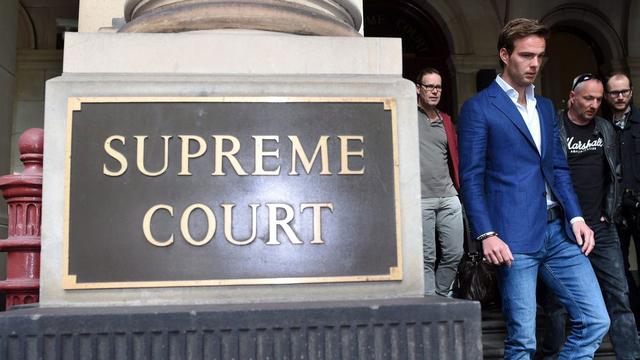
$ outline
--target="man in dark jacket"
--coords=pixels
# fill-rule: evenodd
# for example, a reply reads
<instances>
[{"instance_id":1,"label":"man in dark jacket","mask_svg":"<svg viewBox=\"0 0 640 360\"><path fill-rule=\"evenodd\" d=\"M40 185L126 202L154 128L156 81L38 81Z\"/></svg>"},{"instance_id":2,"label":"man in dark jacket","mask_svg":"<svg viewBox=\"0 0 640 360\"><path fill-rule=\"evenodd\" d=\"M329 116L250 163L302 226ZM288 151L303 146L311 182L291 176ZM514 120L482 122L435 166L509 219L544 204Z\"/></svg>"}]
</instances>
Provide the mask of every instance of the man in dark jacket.
<instances>
[{"instance_id":1,"label":"man in dark jacket","mask_svg":"<svg viewBox=\"0 0 640 360\"><path fill-rule=\"evenodd\" d=\"M457 140L454 126L449 115L437 109L442 90L442 77L436 69L426 68L419 73L416 82L416 90L418 97L418 111L421 177L424 273L425 281L425 295L451 296L452 287L463 251L463 224L462 209L458 194L459 186ZM436 230L441 250L440 260L436 270Z\"/></svg>"},{"instance_id":2,"label":"man in dark jacket","mask_svg":"<svg viewBox=\"0 0 640 360\"><path fill-rule=\"evenodd\" d=\"M623 73L615 73L607 78L605 99L608 105L608 117L613 124L616 131L621 161L621 177L623 198L622 203L621 216L616 223L620 239L627 278L629 286L631 302L636 316L636 323L640 321L640 292L637 285L629 271L629 252L631 239L635 241L636 258L640 262L640 157L638 153L640 149L640 110L632 105L632 85L629 77Z\"/></svg>"},{"instance_id":3,"label":"man in dark jacket","mask_svg":"<svg viewBox=\"0 0 640 360\"><path fill-rule=\"evenodd\" d=\"M591 74L583 74L574 79L568 103L569 107L559 120L560 135L563 142L575 190L587 224L595 232L595 247L589 258L599 282L611 321L609 336L618 359L636 359L640 357L640 349L634 317L630 307L623 260L616 228L613 222L621 199L620 188L617 175L618 155L615 130L609 122L596 115L603 99L604 89L601 80ZM551 321L547 324L554 324L545 335L543 342L544 351L558 352L560 348L550 349L549 341L564 339L564 318L556 300L547 295L544 306Z\"/></svg>"}]
</instances>

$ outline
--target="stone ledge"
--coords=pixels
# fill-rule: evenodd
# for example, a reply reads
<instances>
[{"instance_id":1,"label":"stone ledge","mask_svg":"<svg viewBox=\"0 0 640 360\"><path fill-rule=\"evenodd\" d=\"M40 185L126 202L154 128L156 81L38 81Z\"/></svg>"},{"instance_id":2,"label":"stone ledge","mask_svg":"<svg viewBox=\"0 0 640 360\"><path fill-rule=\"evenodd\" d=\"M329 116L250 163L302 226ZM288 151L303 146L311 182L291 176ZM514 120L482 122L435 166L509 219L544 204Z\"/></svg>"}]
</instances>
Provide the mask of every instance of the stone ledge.
<instances>
[{"instance_id":1,"label":"stone ledge","mask_svg":"<svg viewBox=\"0 0 640 360\"><path fill-rule=\"evenodd\" d=\"M63 69L65 73L154 73L177 74L238 74L253 75L276 74L391 75L402 75L402 52L400 39L386 38L361 38L285 35L266 32L230 32L222 31L169 34L70 33L66 36Z\"/></svg>"}]
</instances>

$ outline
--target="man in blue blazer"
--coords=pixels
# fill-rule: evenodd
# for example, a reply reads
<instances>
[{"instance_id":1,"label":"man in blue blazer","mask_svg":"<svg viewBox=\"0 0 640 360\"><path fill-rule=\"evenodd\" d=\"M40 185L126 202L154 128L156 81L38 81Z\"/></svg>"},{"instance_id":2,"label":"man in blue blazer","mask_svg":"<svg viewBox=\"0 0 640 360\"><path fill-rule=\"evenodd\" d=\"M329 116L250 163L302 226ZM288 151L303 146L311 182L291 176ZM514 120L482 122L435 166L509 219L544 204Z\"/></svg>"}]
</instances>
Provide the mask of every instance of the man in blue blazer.
<instances>
[{"instance_id":1,"label":"man in blue blazer","mask_svg":"<svg viewBox=\"0 0 640 360\"><path fill-rule=\"evenodd\" d=\"M507 330L505 359L532 358L535 351L536 284L538 276L551 288L567 309L572 321L572 329L559 359L591 358L608 330L609 321L597 280L587 258L594 246L594 234L585 223L572 184L566 158L563 152L552 103L546 98L534 96L534 82L544 58L548 29L536 20L514 19L503 28L498 41L499 56L503 71L489 87L464 103L460 116L458 129L460 156L461 194L471 224L472 236L482 243L485 260L499 266L497 272Z\"/></svg>"}]
</instances>

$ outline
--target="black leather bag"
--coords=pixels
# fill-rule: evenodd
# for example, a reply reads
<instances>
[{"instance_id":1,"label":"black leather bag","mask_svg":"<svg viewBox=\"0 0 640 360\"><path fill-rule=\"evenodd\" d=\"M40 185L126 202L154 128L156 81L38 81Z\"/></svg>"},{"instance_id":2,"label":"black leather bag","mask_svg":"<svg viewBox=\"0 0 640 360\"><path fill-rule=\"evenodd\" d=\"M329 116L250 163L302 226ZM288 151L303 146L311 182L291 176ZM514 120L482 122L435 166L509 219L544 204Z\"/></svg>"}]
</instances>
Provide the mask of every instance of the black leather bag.
<instances>
[{"instance_id":1,"label":"black leather bag","mask_svg":"<svg viewBox=\"0 0 640 360\"><path fill-rule=\"evenodd\" d=\"M454 293L454 297L463 299L479 301L483 305L487 305L493 303L499 303L499 296L495 269L494 265L484 262L481 243L470 238L468 222L465 216L465 252L459 265L457 274L453 289Z\"/></svg>"},{"instance_id":2,"label":"black leather bag","mask_svg":"<svg viewBox=\"0 0 640 360\"><path fill-rule=\"evenodd\" d=\"M454 288L454 296L461 299L474 300L481 302L481 304L486 305L497 301L498 295L496 276L493 265L486 263L482 260L482 254L475 252L470 253L466 252L463 256L458 268L458 272Z\"/></svg>"}]
</instances>

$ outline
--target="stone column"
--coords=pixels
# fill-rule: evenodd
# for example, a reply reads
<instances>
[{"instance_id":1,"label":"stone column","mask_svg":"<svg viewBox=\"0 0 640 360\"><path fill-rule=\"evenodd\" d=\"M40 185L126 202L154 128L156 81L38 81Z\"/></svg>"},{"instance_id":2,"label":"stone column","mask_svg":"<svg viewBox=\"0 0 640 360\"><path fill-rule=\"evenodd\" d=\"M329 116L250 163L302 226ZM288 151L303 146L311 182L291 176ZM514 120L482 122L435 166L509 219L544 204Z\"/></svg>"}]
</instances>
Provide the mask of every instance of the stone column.
<instances>
[{"instance_id":1,"label":"stone column","mask_svg":"<svg viewBox=\"0 0 640 360\"><path fill-rule=\"evenodd\" d=\"M10 138L12 125L12 112L15 89L16 57L17 0L8 0L0 2L0 176L9 173L10 155ZM6 237L7 228L7 204L2 200L0 200L0 238Z\"/></svg>"},{"instance_id":2,"label":"stone column","mask_svg":"<svg viewBox=\"0 0 640 360\"><path fill-rule=\"evenodd\" d=\"M123 32L180 32L198 30L229 29L250 29L309 35L340 36L358 36L362 21L362 14L357 1L353 0L255 0L249 1L227 0L127 0L125 6L125 25L118 31Z\"/></svg>"},{"instance_id":3,"label":"stone column","mask_svg":"<svg viewBox=\"0 0 640 360\"><path fill-rule=\"evenodd\" d=\"M8 0L4 1L0 1L0 176L8 174L10 169L10 165L12 117L12 113L15 90L16 58L17 4L18 0ZM0 197L0 239L6 238L8 231L8 224L7 205L4 199ZM0 279L4 279L6 275L6 254L2 253L0 256ZM3 302L0 297L0 302Z\"/></svg>"},{"instance_id":4,"label":"stone column","mask_svg":"<svg viewBox=\"0 0 640 360\"><path fill-rule=\"evenodd\" d=\"M66 34L63 75L47 81L46 98L43 209L42 269L40 303L43 307L59 306L205 304L418 297L424 294L421 242L412 241L420 238L419 173L415 85L402 77L402 51L400 39L359 37L361 14L356 0L239 0L235 1L193 0L130 0L122 7L125 24L120 33L93 31ZM66 151L75 133L66 127L87 112L91 105L69 113L69 98L140 99L146 97L158 99L196 99L225 107L233 98L271 103L284 103L303 118L298 102L342 103L387 101L394 104L381 110L391 112L391 139L386 155L397 168L386 170L385 176L398 175L393 185L383 188L387 195L394 191L394 208L402 215L402 222L391 216L385 218L390 224L396 221L396 244L396 252L387 252L402 268L402 277L397 276L399 266L387 268L377 280L336 281L335 275L318 278L320 285L308 276L293 287L279 279L294 279L284 273L275 280L253 280L254 275L241 275L249 281L233 287L227 280L240 276L226 276L224 282L205 284L174 282L151 287L134 285L119 289L105 288L97 292L75 266L76 258L67 256L81 237L73 227L65 234L64 226L81 223L76 200L102 207L102 214L91 227L102 235L110 232L96 230L108 217L103 205L120 203L115 199L97 200L78 196L68 175L75 172L64 160L75 158ZM288 189L280 195L266 190L272 186L258 176L249 180L261 182L246 194L265 204L277 195L277 201L293 201L309 194ZM145 210L126 207L115 211L127 219L109 219L109 224L134 224L135 232L117 238L139 241ZM316 129L280 129L278 136L321 132L335 138L358 130L346 117L341 129L332 129L329 123ZM336 249L362 239L354 235L342 235ZM334 200L336 192L312 195L326 203ZM279 185L291 180L287 171L271 179ZM77 174L104 168L100 165L78 166ZM261 246L255 258L272 258ZM345 207L336 212L336 219L352 213ZM371 231L372 227L359 220L360 232ZM362 203L375 204L376 197L362 196ZM97 253L84 249L82 262ZM137 264L141 262L124 260L119 266ZM293 253L283 252L280 256L298 259ZM221 275L213 273L204 277L217 280ZM119 261L120 257L111 255L104 260ZM90 260L83 263L95 270L95 264ZM274 267L278 263L270 260L264 265ZM349 205L359 206L358 196ZM211 179L209 172L205 183L224 178ZM239 262L228 269L243 267ZM149 125L144 132L157 130ZM198 262L190 262L198 272ZM218 201L216 194L207 201ZM389 134L389 130L380 130L379 134ZM361 114L362 109L354 109L354 114ZM181 195L177 201L188 200ZM238 111L238 121L244 116ZM181 119L175 116L175 126Z\"/></svg>"}]
</instances>

